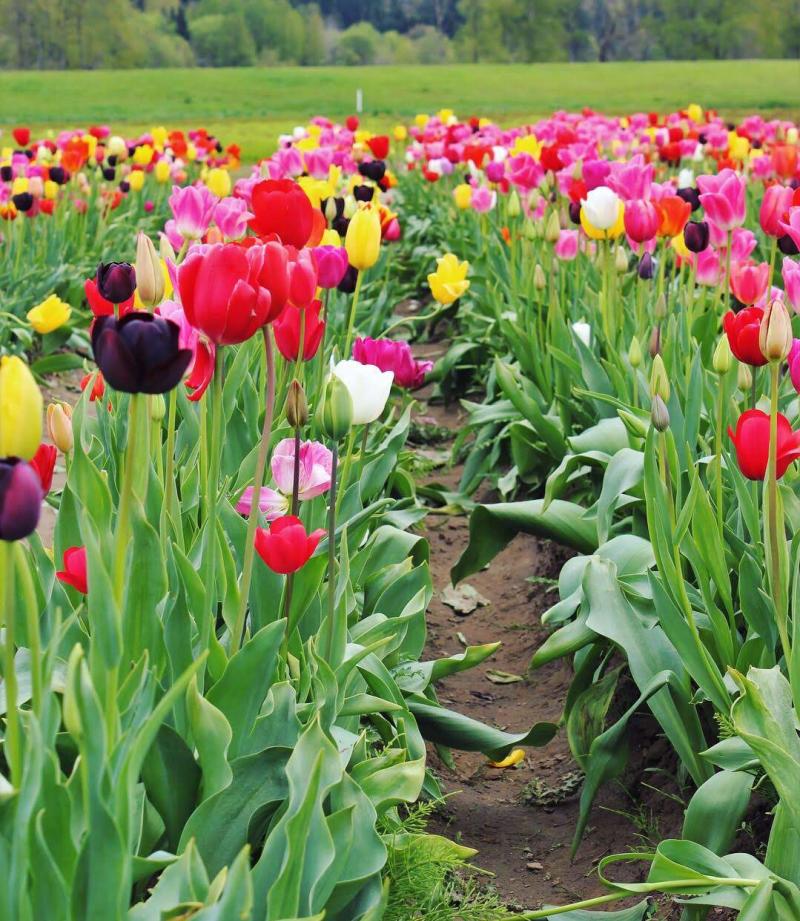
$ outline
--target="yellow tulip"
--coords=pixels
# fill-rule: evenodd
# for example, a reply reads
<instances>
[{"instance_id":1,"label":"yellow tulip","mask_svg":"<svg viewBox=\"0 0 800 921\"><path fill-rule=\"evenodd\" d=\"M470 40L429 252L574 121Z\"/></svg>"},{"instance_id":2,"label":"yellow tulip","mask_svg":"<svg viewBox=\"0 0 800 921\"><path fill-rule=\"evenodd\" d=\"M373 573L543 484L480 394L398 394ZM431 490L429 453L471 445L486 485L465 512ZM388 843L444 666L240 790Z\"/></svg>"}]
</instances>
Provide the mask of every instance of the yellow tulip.
<instances>
[{"instance_id":1,"label":"yellow tulip","mask_svg":"<svg viewBox=\"0 0 800 921\"><path fill-rule=\"evenodd\" d=\"M231 179L228 171L220 168L211 168L208 172L205 183L211 192L219 198L223 198L229 194L231 190Z\"/></svg>"},{"instance_id":2,"label":"yellow tulip","mask_svg":"<svg viewBox=\"0 0 800 921\"><path fill-rule=\"evenodd\" d=\"M511 152L513 154L527 153L538 159L541 151L541 145L534 134L517 137Z\"/></svg>"},{"instance_id":3,"label":"yellow tulip","mask_svg":"<svg viewBox=\"0 0 800 921\"><path fill-rule=\"evenodd\" d=\"M408 134L406 126L402 124L399 124L394 127L393 132L394 139L399 142L404 142L407 138Z\"/></svg>"},{"instance_id":4,"label":"yellow tulip","mask_svg":"<svg viewBox=\"0 0 800 921\"><path fill-rule=\"evenodd\" d=\"M455 187L453 191L453 195L456 205L460 209L465 210L470 208L472 197L472 187L466 183L462 183Z\"/></svg>"},{"instance_id":5,"label":"yellow tulip","mask_svg":"<svg viewBox=\"0 0 800 921\"><path fill-rule=\"evenodd\" d=\"M29 461L36 452L42 440L42 396L32 374L26 364L16 356L3 356L0 360L0 457L16 457Z\"/></svg>"},{"instance_id":6,"label":"yellow tulip","mask_svg":"<svg viewBox=\"0 0 800 921\"><path fill-rule=\"evenodd\" d=\"M110 156L114 156L118 161L126 159L128 154L128 148L124 139L117 135L115 135L110 137L106 145L106 154Z\"/></svg>"},{"instance_id":7,"label":"yellow tulip","mask_svg":"<svg viewBox=\"0 0 800 921\"><path fill-rule=\"evenodd\" d=\"M417 114L415 117L415 124L420 128L424 128L427 124L429 120L429 116L426 114Z\"/></svg>"},{"instance_id":8,"label":"yellow tulip","mask_svg":"<svg viewBox=\"0 0 800 921\"><path fill-rule=\"evenodd\" d=\"M165 183L170 179L171 169L170 163L164 159L160 159L156 164L154 170L156 180L160 183Z\"/></svg>"},{"instance_id":9,"label":"yellow tulip","mask_svg":"<svg viewBox=\"0 0 800 921\"><path fill-rule=\"evenodd\" d=\"M166 144L168 137L168 132L166 128L162 126L154 128L151 132L151 135L153 139L154 146L159 150L163 150Z\"/></svg>"},{"instance_id":10,"label":"yellow tulip","mask_svg":"<svg viewBox=\"0 0 800 921\"><path fill-rule=\"evenodd\" d=\"M442 108L436 115L443 124L448 124L454 117L454 111L449 108Z\"/></svg>"},{"instance_id":11,"label":"yellow tulip","mask_svg":"<svg viewBox=\"0 0 800 921\"><path fill-rule=\"evenodd\" d=\"M141 191L145 180L145 173L141 170L132 170L128 176L127 180L132 191Z\"/></svg>"},{"instance_id":12,"label":"yellow tulip","mask_svg":"<svg viewBox=\"0 0 800 921\"><path fill-rule=\"evenodd\" d=\"M700 123L703 118L703 109L698 103L692 103L687 107L686 111L689 118L696 123Z\"/></svg>"},{"instance_id":13,"label":"yellow tulip","mask_svg":"<svg viewBox=\"0 0 800 921\"><path fill-rule=\"evenodd\" d=\"M29 180L25 177L19 176L14 179L11 189L12 195L22 194L28 192L29 188Z\"/></svg>"},{"instance_id":14,"label":"yellow tulip","mask_svg":"<svg viewBox=\"0 0 800 921\"><path fill-rule=\"evenodd\" d=\"M670 245L672 248L682 259L687 260L690 258L690 252L686 246L683 233L681 233L671 238Z\"/></svg>"},{"instance_id":15,"label":"yellow tulip","mask_svg":"<svg viewBox=\"0 0 800 921\"><path fill-rule=\"evenodd\" d=\"M324 231L324 232L320 241L319 245L333 246L342 247L341 238L337 231L329 228Z\"/></svg>"},{"instance_id":16,"label":"yellow tulip","mask_svg":"<svg viewBox=\"0 0 800 921\"><path fill-rule=\"evenodd\" d=\"M191 162L197 158L197 149L194 143L190 142L187 146L186 159Z\"/></svg>"},{"instance_id":17,"label":"yellow tulip","mask_svg":"<svg viewBox=\"0 0 800 921\"><path fill-rule=\"evenodd\" d=\"M55 199L58 194L58 185L53 181L48 179L44 183L44 197L47 199Z\"/></svg>"},{"instance_id":18,"label":"yellow tulip","mask_svg":"<svg viewBox=\"0 0 800 921\"><path fill-rule=\"evenodd\" d=\"M470 283L466 278L469 267L468 261L459 262L458 258L452 253L448 253L437 259L437 271L428 275L428 281L432 294L436 301L443 305L449 305L459 298L468 290Z\"/></svg>"},{"instance_id":19,"label":"yellow tulip","mask_svg":"<svg viewBox=\"0 0 800 921\"><path fill-rule=\"evenodd\" d=\"M134 163L144 166L150 163L154 154L154 150L152 146L148 144L144 144L137 147L134 152L133 159Z\"/></svg>"},{"instance_id":20,"label":"yellow tulip","mask_svg":"<svg viewBox=\"0 0 800 921\"><path fill-rule=\"evenodd\" d=\"M353 215L348 226L345 239L345 246L350 264L359 271L370 268L377 262L380 253L381 235L381 227L380 220L377 210L368 206L359 208Z\"/></svg>"},{"instance_id":21,"label":"yellow tulip","mask_svg":"<svg viewBox=\"0 0 800 921\"><path fill-rule=\"evenodd\" d=\"M51 294L43 301L31 309L27 314L27 319L35 331L40 334L46 334L52 332L67 323L71 314L71 308L55 294Z\"/></svg>"}]
</instances>

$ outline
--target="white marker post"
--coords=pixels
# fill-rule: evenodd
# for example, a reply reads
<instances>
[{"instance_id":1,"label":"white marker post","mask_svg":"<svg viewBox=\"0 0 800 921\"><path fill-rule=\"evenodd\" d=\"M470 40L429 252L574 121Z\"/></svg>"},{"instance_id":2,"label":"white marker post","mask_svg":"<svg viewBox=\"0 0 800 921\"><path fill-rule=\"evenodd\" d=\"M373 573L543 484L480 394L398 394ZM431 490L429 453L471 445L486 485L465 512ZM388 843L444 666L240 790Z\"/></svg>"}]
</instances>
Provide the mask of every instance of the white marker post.
<instances>
[{"instance_id":1,"label":"white marker post","mask_svg":"<svg viewBox=\"0 0 800 921\"><path fill-rule=\"evenodd\" d=\"M356 89L356 110L357 114L361 114L363 110L363 92L361 88Z\"/></svg>"}]
</instances>

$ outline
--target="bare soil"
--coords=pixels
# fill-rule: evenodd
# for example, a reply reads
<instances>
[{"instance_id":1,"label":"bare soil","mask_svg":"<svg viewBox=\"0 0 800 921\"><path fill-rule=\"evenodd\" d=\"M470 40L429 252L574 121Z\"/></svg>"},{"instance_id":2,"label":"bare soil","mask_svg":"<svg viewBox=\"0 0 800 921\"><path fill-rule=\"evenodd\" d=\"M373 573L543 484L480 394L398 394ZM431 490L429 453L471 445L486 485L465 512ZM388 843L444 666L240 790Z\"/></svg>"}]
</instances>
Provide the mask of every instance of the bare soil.
<instances>
[{"instance_id":1,"label":"bare soil","mask_svg":"<svg viewBox=\"0 0 800 921\"><path fill-rule=\"evenodd\" d=\"M449 769L431 749L431 763L449 797L433 828L479 851L474 863L493 874L492 883L505 903L526 910L588 898L606 893L595 872L598 861L606 855L633 849L651 850L661 838L679 833L683 807L671 797L681 793L675 788L670 749L655 735L655 725L645 717L635 731L642 741L633 747L631 770L620 782L604 788L595 801L586 835L574 861L570 859L570 847L578 815L579 784L570 783L579 767L572 758L563 730L544 748L527 750L524 762L512 768L495 769L479 754L454 752L455 770ZM463 649L458 633L471 644L502 641L499 651L480 667L445 679L437 687L441 702L472 717L512 731L526 730L537 721L559 721L572 675L571 662L562 659L529 674L529 660L548 632L541 626L540 615L558 599L553 582L571 552L548 541L521 534L485 569L466 580L491 603L464 617L443 603L440 596L450 583L450 570L468 541L468 518L431 515L426 519L435 596L429 609L427 657L441 657ZM445 406L432 401L430 388L418 392L421 418L456 433L465 421L465 412L456 404ZM460 463L430 478L455 490L461 473ZM496 685L486 675L491 668L523 677L521 681ZM419 357L434 357L444 351L441 345L415 347ZM642 879L647 865L626 867L627 878ZM656 788L640 798L642 778Z\"/></svg>"}]
</instances>

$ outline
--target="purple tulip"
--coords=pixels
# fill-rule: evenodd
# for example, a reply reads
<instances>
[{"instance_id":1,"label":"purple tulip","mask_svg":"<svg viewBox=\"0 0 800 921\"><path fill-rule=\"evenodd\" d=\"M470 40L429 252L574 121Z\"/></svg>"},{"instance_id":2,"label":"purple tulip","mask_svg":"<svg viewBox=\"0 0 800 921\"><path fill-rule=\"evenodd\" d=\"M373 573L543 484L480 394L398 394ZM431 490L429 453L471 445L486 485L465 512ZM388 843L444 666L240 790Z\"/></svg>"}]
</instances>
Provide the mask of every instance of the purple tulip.
<instances>
[{"instance_id":1,"label":"purple tulip","mask_svg":"<svg viewBox=\"0 0 800 921\"><path fill-rule=\"evenodd\" d=\"M38 525L43 495L41 480L35 470L27 462L14 458L0 459L0 540L7 541L19 540L31 535Z\"/></svg>"}]
</instances>

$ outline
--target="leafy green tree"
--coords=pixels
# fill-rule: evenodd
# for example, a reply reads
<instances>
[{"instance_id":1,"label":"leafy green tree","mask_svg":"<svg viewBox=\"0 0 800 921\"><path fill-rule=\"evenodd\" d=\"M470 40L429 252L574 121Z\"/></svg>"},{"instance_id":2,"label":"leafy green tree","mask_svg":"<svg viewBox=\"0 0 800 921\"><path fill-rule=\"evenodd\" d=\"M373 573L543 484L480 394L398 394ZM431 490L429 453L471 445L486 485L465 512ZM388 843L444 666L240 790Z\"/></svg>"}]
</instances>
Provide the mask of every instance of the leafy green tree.
<instances>
[{"instance_id":1,"label":"leafy green tree","mask_svg":"<svg viewBox=\"0 0 800 921\"><path fill-rule=\"evenodd\" d=\"M336 62L350 66L375 64L382 38L380 33L369 22L363 21L351 26L339 35L335 56Z\"/></svg>"},{"instance_id":2,"label":"leafy green tree","mask_svg":"<svg viewBox=\"0 0 800 921\"><path fill-rule=\"evenodd\" d=\"M201 16L191 21L191 42L198 64L205 66L243 66L252 65L255 61L256 51L252 36L248 30L243 16L239 12L230 14L212 14Z\"/></svg>"}]
</instances>

